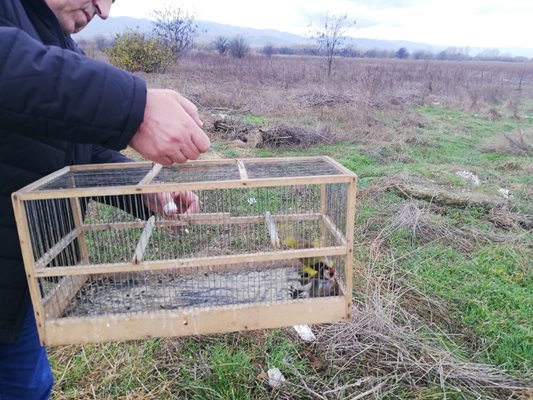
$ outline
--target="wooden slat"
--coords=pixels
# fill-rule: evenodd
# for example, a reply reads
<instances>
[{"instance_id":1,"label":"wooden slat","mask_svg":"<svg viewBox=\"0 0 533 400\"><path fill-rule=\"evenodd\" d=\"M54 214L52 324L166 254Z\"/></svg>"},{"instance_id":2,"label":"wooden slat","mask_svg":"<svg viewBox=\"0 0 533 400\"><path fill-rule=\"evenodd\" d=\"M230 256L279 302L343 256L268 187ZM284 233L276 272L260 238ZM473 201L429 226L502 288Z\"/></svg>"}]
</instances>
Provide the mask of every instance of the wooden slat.
<instances>
[{"instance_id":1,"label":"wooden slat","mask_svg":"<svg viewBox=\"0 0 533 400\"><path fill-rule=\"evenodd\" d=\"M58 242L45 253L35 264L35 269L40 269L44 268L68 246L79 236L82 231L82 228L75 228L67 234Z\"/></svg>"},{"instance_id":2,"label":"wooden slat","mask_svg":"<svg viewBox=\"0 0 533 400\"><path fill-rule=\"evenodd\" d=\"M262 163L269 164L267 163L278 164L284 162L297 162L301 161L305 162L314 161L321 161L325 160L326 156L299 156L297 157L266 157L246 158L238 159L246 163Z\"/></svg>"},{"instance_id":3,"label":"wooden slat","mask_svg":"<svg viewBox=\"0 0 533 400\"><path fill-rule=\"evenodd\" d=\"M154 178L158 175L161 170L163 166L161 164L155 163L154 162L151 169L143 178L138 184L138 186L150 184Z\"/></svg>"},{"instance_id":4,"label":"wooden slat","mask_svg":"<svg viewBox=\"0 0 533 400\"><path fill-rule=\"evenodd\" d=\"M245 224L260 223L264 221L264 217L258 216L231 217L229 213L207 213L203 214L191 214L183 215L177 219L173 220L156 220L155 227L167 227L186 226L190 224L204 225L229 224ZM103 230L119 230L144 227L144 221L136 221L134 222L121 222L97 224L88 224L83 227L84 232L89 232ZM280 214L272 216L273 220L286 222L291 221L311 221L320 219L320 214L315 213L313 214Z\"/></svg>"},{"instance_id":5,"label":"wooden slat","mask_svg":"<svg viewBox=\"0 0 533 400\"><path fill-rule=\"evenodd\" d=\"M237 164L241 180L248 180L249 178L246 169L242 160L237 160Z\"/></svg>"},{"instance_id":6,"label":"wooden slat","mask_svg":"<svg viewBox=\"0 0 533 400\"><path fill-rule=\"evenodd\" d=\"M160 183L143 187L139 186L118 186L87 188L63 189L61 191L55 190L49 190L36 192L24 193L19 193L21 200L50 199L77 197L106 196L115 195L143 194L148 193L180 191L191 191L221 189L246 188L254 188L278 186L307 185L311 185L325 183L348 183L351 178L344 175L338 175L332 176L324 175L322 176L294 177L289 177L241 180L216 181L208 182L170 183Z\"/></svg>"},{"instance_id":7,"label":"wooden slat","mask_svg":"<svg viewBox=\"0 0 533 400\"><path fill-rule=\"evenodd\" d=\"M34 257L31 242L31 237L29 231L29 225L24 205L16 192L12 197L13 208L17 226L22 256L24 264L29 291L33 307L34 314L38 330L40 343L44 343L45 339L45 331L44 327L45 319L45 315L44 308L41 302L41 294L37 277L35 272Z\"/></svg>"},{"instance_id":8,"label":"wooden slat","mask_svg":"<svg viewBox=\"0 0 533 400\"><path fill-rule=\"evenodd\" d=\"M155 223L155 216L151 216L145 224L144 228L141 234L136 247L132 261L135 264L139 264L143 259L146 248L148 245Z\"/></svg>"},{"instance_id":9,"label":"wooden slat","mask_svg":"<svg viewBox=\"0 0 533 400\"><path fill-rule=\"evenodd\" d=\"M320 199L320 210L321 218L327 214L327 185L325 184L321 184L320 189L320 194L321 192ZM321 243L326 243L327 231L327 229L323 221L320 225L321 233Z\"/></svg>"},{"instance_id":10,"label":"wooden slat","mask_svg":"<svg viewBox=\"0 0 533 400\"><path fill-rule=\"evenodd\" d=\"M192 268L176 268L168 270L162 270L162 274L178 277L195 276L216 273L223 273L230 272L235 273L244 271L248 272L252 269L255 271L270 271L277 268L294 268L302 266L298 258L291 260L281 260L266 262L258 262L250 263L246 262L238 264L216 265L212 265L200 266ZM106 272L102 273L94 273L90 275L92 279L97 279L100 277L111 277L116 280L124 279L125 280L130 279L131 275L129 272L110 274Z\"/></svg>"},{"instance_id":11,"label":"wooden slat","mask_svg":"<svg viewBox=\"0 0 533 400\"><path fill-rule=\"evenodd\" d=\"M280 241L279 237L277 232L276 225L270 212L267 211L265 214L265 220L269 234L272 246L273 247L275 248L279 248L281 244Z\"/></svg>"},{"instance_id":12,"label":"wooden slat","mask_svg":"<svg viewBox=\"0 0 533 400\"><path fill-rule=\"evenodd\" d=\"M60 317L63 313L65 309L70 303L77 293L83 286L87 280L89 276L68 276L62 278L60 283L58 283L54 289L42 300L45 312L46 319Z\"/></svg>"},{"instance_id":13,"label":"wooden slat","mask_svg":"<svg viewBox=\"0 0 533 400\"><path fill-rule=\"evenodd\" d=\"M79 198L71 198L70 203L73 216L74 225L76 229L80 231L78 238L79 238L78 243L79 243L82 260L83 263L88 264L88 253L85 241L83 229L83 219L81 207Z\"/></svg>"},{"instance_id":14,"label":"wooden slat","mask_svg":"<svg viewBox=\"0 0 533 400\"><path fill-rule=\"evenodd\" d=\"M353 177L349 185L347 193L348 198L347 201L346 224L346 249L347 251L345 264L346 282L346 293L345 297L346 301L346 307L351 313L352 301L353 279L353 252L354 232L356 197L356 177Z\"/></svg>"},{"instance_id":15,"label":"wooden slat","mask_svg":"<svg viewBox=\"0 0 533 400\"><path fill-rule=\"evenodd\" d=\"M52 267L40 269L35 271L36 276L40 277L51 276L82 275L88 275L96 273L115 273L145 271L168 270L176 268L194 268L206 266L211 266L215 271L219 265L221 266L235 264L284 260L290 260L298 258L308 258L324 256L346 255L346 246L338 246L334 247L327 247L307 249L283 250L268 252L262 252L212 257L204 257L181 259L165 261L150 261L137 264L129 263L101 264L95 264L79 266L59 267Z\"/></svg>"},{"instance_id":16,"label":"wooden slat","mask_svg":"<svg viewBox=\"0 0 533 400\"><path fill-rule=\"evenodd\" d=\"M247 306L232 306L190 309L154 313L132 314L104 317L67 318L46 321L46 346L146 339L157 337L172 337L241 331L282 327L298 324L315 324L346 320L347 316L344 297L335 296Z\"/></svg>"},{"instance_id":17,"label":"wooden slat","mask_svg":"<svg viewBox=\"0 0 533 400\"><path fill-rule=\"evenodd\" d=\"M99 170L122 169L126 169L143 168L141 167L150 168L154 164L149 161L138 161L136 162L112 163L91 164L77 165L73 165L68 167L70 171L75 173L79 172L94 171Z\"/></svg>"},{"instance_id":18,"label":"wooden slat","mask_svg":"<svg viewBox=\"0 0 533 400\"><path fill-rule=\"evenodd\" d=\"M69 168L70 167L65 167L40 179L18 190L16 193L21 194L31 192L36 190L40 187L69 172Z\"/></svg>"},{"instance_id":19,"label":"wooden slat","mask_svg":"<svg viewBox=\"0 0 533 400\"><path fill-rule=\"evenodd\" d=\"M323 226L325 226L333 236L335 239L337 244L344 245L347 243L343 233L340 231L331 219L327 215L323 215L322 220Z\"/></svg>"}]
</instances>

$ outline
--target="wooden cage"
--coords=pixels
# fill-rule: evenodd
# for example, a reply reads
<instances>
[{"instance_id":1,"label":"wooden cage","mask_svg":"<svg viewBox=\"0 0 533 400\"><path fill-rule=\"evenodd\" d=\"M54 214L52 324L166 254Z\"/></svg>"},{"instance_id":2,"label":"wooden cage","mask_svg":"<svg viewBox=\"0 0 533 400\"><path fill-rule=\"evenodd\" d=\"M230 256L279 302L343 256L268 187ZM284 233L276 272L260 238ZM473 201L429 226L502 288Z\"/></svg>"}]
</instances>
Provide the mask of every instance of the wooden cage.
<instances>
[{"instance_id":1,"label":"wooden cage","mask_svg":"<svg viewBox=\"0 0 533 400\"><path fill-rule=\"evenodd\" d=\"M356 183L356 175L328 157L238 159L195 161L167 167L147 162L66 167L14 193L12 197L26 273L41 342L46 345L72 344L215 333L347 320L351 314L353 246ZM147 207L151 196L164 196L173 192L193 192L200 201L199 212L168 215L166 211Z\"/></svg>"}]
</instances>

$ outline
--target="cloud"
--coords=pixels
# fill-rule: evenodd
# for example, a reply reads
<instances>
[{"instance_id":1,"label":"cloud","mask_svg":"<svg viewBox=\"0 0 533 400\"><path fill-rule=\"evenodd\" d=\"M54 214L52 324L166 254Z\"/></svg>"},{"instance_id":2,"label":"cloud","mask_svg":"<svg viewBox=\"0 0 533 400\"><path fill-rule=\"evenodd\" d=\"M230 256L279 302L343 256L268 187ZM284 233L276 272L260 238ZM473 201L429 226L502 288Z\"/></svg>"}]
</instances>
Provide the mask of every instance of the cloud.
<instances>
[{"instance_id":1,"label":"cloud","mask_svg":"<svg viewBox=\"0 0 533 400\"><path fill-rule=\"evenodd\" d=\"M423 0L347 0L348 2L352 2L364 7L372 9L384 9L399 8L403 8L410 7L417 4Z\"/></svg>"},{"instance_id":2,"label":"cloud","mask_svg":"<svg viewBox=\"0 0 533 400\"><path fill-rule=\"evenodd\" d=\"M530 20L533 13L533 0L334 0L321 1L297 0L270 0L266 2L252 2L248 0L181 0L181 4L185 9L195 12L198 19L245 27L267 28L304 35L308 34L310 22L319 27L326 13L337 16L347 14L349 19L357 21L356 27L347 31L350 36L383 39L405 40L445 46L466 47L533 47L533 25ZM121 15L149 18L151 10L159 8L172 0L130 0L117 2L112 8L112 16Z\"/></svg>"}]
</instances>

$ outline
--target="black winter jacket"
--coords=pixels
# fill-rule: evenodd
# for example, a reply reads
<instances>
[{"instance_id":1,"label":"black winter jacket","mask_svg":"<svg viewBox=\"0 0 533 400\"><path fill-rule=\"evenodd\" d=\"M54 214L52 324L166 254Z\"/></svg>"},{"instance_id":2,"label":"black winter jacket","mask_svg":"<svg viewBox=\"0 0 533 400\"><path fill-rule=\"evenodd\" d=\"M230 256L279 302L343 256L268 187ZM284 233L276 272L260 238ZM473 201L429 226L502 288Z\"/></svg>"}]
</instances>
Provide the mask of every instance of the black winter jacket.
<instances>
[{"instance_id":1,"label":"black winter jacket","mask_svg":"<svg viewBox=\"0 0 533 400\"><path fill-rule=\"evenodd\" d=\"M70 37L64 35L55 16L43 0L0 0L0 342L12 342L16 339L29 304L29 298L11 200L11 193L36 180L67 165L125 161L125 157L116 151L125 148L143 119L146 100L146 85L142 80L114 67L86 58Z\"/></svg>"}]
</instances>

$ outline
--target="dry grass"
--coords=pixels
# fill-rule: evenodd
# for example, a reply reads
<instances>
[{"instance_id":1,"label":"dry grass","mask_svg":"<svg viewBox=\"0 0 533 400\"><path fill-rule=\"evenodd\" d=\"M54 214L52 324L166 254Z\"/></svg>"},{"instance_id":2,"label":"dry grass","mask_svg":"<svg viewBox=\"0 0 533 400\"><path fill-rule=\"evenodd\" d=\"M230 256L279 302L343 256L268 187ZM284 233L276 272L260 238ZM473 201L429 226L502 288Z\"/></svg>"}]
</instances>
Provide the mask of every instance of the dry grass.
<instances>
[{"instance_id":1,"label":"dry grass","mask_svg":"<svg viewBox=\"0 0 533 400\"><path fill-rule=\"evenodd\" d=\"M359 203L374 203L373 216L357 226L358 245L369 259L364 266L358 265L357 294L351 320L347 323L316 327L319 339L298 354L313 369L306 374L296 365L298 360L285 358L285 366L292 371L292 376L280 391L268 392L263 398L289 399L432 398L528 398L533 382L511 376L496 367L468 362L473 356L468 342L464 348L454 344L463 341L448 332L465 332L449 314L449 305L429 298L411 285L395 270L398 260L410 257L410 253L393 254L391 242L400 230L420 247L437 242L455 249L465 256L485 244L522 245L523 235L531 230L531 218L502 208L487 207L481 218L510 232L504 234L480 230L452 222L446 215L440 215L433 196L426 202L414 200L408 193L402 204L388 205L386 190L396 190L401 183L438 188L427 179L416 179L411 175L400 174L373 181L369 189L360 190ZM518 99L513 93L524 66L510 63L471 63L352 59L338 59L332 79L325 79L323 60L312 57L251 57L240 60L196 53L164 75L144 75L150 87L165 87L179 90L198 105L210 134L218 140L235 141L249 136L250 125L240 122L226 130L214 131L219 113L248 117L261 116L267 121L252 129L271 131L275 147L286 136L293 143L299 134L304 135L300 142L354 141L364 146L372 157L387 161L381 149L404 143L411 146L430 147L434 139L422 132L429 121L411 110L413 105L440 106L486 114L490 120L500 120L516 113ZM155 343L151 359L138 353L146 350L146 343L61 348L53 351L61 372L57 377L56 399L79 398L152 399L185 398L179 388L180 371L187 370L200 379L214 370L204 353L186 357L185 339L165 339ZM519 136L503 135L496 151L531 151L531 138L525 133ZM202 337L197 344L219 342L230 349L239 349L239 334ZM84 367L76 393L63 391L74 378L71 370L76 363ZM523 88L524 98L531 97L533 71L527 74ZM262 350L269 332L255 332L254 337ZM132 386L127 395L114 395L117 385L126 385ZM495 104L513 103L512 110L495 109ZM524 170L525 165L507 163L503 168ZM405 128L400 133L391 120ZM250 379L244 385L255 386L255 379ZM454 205L442 205L443 209L454 209ZM458 188L442 187L442 192Z\"/></svg>"},{"instance_id":2,"label":"dry grass","mask_svg":"<svg viewBox=\"0 0 533 400\"><path fill-rule=\"evenodd\" d=\"M521 132L515 133L503 133L501 136L482 146L480 150L486 152L506 153L519 156L533 156L533 132Z\"/></svg>"},{"instance_id":3,"label":"dry grass","mask_svg":"<svg viewBox=\"0 0 533 400\"><path fill-rule=\"evenodd\" d=\"M376 239L376 243L382 242L399 230L404 230L410 233L412 239L425 243L433 242L437 240L445 244L466 252L472 252L481 245L492 244L506 244L508 245L520 243L523 238L521 235L501 234L470 227L457 227L453 225L431 212L429 206L416 201L411 201L392 207L392 214L385 223L383 228Z\"/></svg>"},{"instance_id":4,"label":"dry grass","mask_svg":"<svg viewBox=\"0 0 533 400\"><path fill-rule=\"evenodd\" d=\"M375 274L371 265L366 271L364 293L365 301L355 304L351 320L347 323L319 326L315 353L323 355L325 363L329 365L328 378L321 379L319 374L308 376L299 376L301 382L289 384L285 398L294 398L294 389L307 393L307 397L322 399L348 399L394 397L408 388L418 388L420 397L445 398L447 394L460 394L461 398L474 398L493 399L526 397L533 383L525 379L518 379L493 366L468 362L459 355L460 350L453 352L445 349L442 344L455 342L455 338L448 336L435 325L428 327L427 318L420 318L420 304L425 303L425 308L439 310L441 306L406 284L401 277L390 275L386 277ZM413 302L413 292L418 299L416 312L410 312L403 304Z\"/></svg>"},{"instance_id":5,"label":"dry grass","mask_svg":"<svg viewBox=\"0 0 533 400\"><path fill-rule=\"evenodd\" d=\"M412 105L435 105L479 112L493 113L495 104L507 102L514 98L514 82L518 80L523 69L521 65L510 63L494 63L353 59L338 59L331 79L325 77L323 60L317 57L283 56L270 57L252 56L241 60L211 54L199 53L191 55L180 64L169 68L168 74L141 74L152 87L164 87L176 89L192 99L199 107L204 119L209 127L221 108L239 114L259 115L275 121L281 120L291 126L311 126L319 132L327 132L335 140L351 140L366 144L379 142L396 143L403 140L416 140L418 129L427 123L411 110ZM398 137L398 130L390 125L387 120L399 121L407 132ZM522 90L524 99L533 88L524 85ZM527 73L524 82L532 81Z\"/></svg>"}]
</instances>

